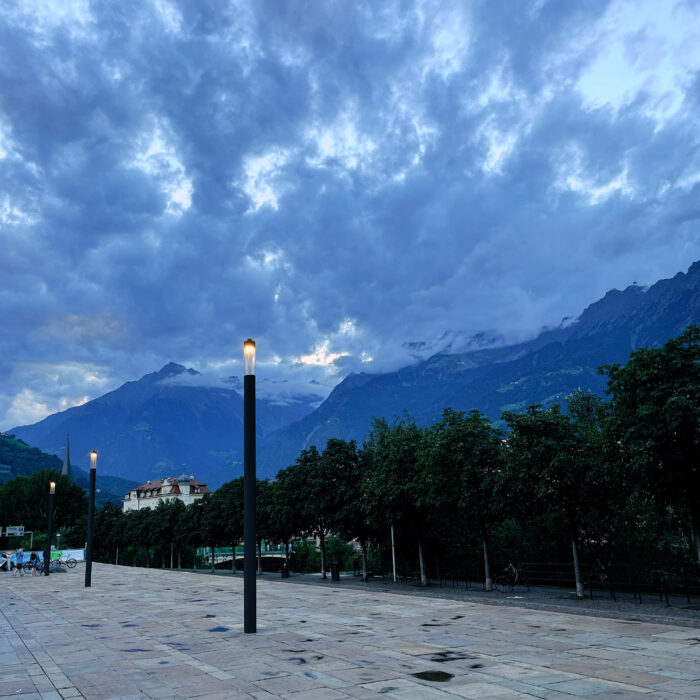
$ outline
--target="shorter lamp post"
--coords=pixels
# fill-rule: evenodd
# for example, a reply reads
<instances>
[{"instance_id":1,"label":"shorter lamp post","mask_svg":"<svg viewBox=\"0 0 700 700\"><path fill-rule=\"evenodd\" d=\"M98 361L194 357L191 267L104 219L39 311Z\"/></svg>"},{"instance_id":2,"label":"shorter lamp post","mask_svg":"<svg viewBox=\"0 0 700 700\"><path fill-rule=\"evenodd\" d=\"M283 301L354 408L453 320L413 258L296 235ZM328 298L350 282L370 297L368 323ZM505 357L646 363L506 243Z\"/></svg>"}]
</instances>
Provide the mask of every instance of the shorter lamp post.
<instances>
[{"instance_id":1,"label":"shorter lamp post","mask_svg":"<svg viewBox=\"0 0 700 700\"><path fill-rule=\"evenodd\" d=\"M60 551L60 540L61 534L59 533L56 534L57 540L56 550Z\"/></svg>"},{"instance_id":2,"label":"shorter lamp post","mask_svg":"<svg viewBox=\"0 0 700 700\"><path fill-rule=\"evenodd\" d=\"M86 554L85 583L85 587L91 587L92 557L94 518L95 490L97 458L98 454L96 450L90 452L90 474L89 495L87 533Z\"/></svg>"},{"instance_id":3,"label":"shorter lamp post","mask_svg":"<svg viewBox=\"0 0 700 700\"><path fill-rule=\"evenodd\" d=\"M55 482L50 482L49 495L49 510L47 528L47 535L46 544L44 552L44 572L45 576L49 576L51 557L51 546L52 524L54 509L55 487Z\"/></svg>"}]
</instances>

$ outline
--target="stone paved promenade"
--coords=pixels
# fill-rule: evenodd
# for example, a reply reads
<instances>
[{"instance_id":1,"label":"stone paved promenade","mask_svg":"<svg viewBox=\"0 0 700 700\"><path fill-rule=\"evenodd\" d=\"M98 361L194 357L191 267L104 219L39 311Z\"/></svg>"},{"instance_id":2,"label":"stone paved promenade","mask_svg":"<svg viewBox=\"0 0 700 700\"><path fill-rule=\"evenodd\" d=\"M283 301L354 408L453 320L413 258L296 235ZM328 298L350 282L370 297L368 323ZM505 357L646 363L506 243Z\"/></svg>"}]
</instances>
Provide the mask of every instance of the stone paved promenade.
<instances>
[{"instance_id":1,"label":"stone paved promenade","mask_svg":"<svg viewBox=\"0 0 700 700\"><path fill-rule=\"evenodd\" d=\"M281 581L258 581L258 634L245 636L242 631L242 578L97 565L93 569L93 588L84 589L84 568L44 578L0 576L0 695L57 699L62 697L241 698L295 697L300 699L367 698L525 698L700 698L700 628L545 611L418 596L327 585L290 585ZM430 674L451 674L441 682Z\"/></svg>"}]
</instances>

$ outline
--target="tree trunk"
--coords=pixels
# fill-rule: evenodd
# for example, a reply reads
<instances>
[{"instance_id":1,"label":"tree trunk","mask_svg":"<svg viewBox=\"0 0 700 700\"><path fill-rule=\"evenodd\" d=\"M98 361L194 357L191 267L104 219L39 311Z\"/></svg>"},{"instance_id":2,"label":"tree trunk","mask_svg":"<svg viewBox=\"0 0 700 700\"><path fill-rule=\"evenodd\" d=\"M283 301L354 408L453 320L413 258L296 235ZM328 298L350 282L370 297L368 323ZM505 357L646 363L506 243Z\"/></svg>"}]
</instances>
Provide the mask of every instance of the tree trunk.
<instances>
[{"instance_id":1,"label":"tree trunk","mask_svg":"<svg viewBox=\"0 0 700 700\"><path fill-rule=\"evenodd\" d=\"M174 543L170 542L170 567L171 571L173 569L174 553Z\"/></svg>"},{"instance_id":2,"label":"tree trunk","mask_svg":"<svg viewBox=\"0 0 700 700\"><path fill-rule=\"evenodd\" d=\"M288 567L289 565L289 543L287 540L285 543L285 560Z\"/></svg>"},{"instance_id":3,"label":"tree trunk","mask_svg":"<svg viewBox=\"0 0 700 700\"><path fill-rule=\"evenodd\" d=\"M232 546L232 574L234 575L236 574L235 553L235 543L233 543Z\"/></svg>"},{"instance_id":4,"label":"tree trunk","mask_svg":"<svg viewBox=\"0 0 700 700\"><path fill-rule=\"evenodd\" d=\"M420 537L418 539L418 546L419 562L420 572L421 586L427 586L427 579L424 560L423 554L422 541Z\"/></svg>"},{"instance_id":5,"label":"tree trunk","mask_svg":"<svg viewBox=\"0 0 700 700\"><path fill-rule=\"evenodd\" d=\"M180 569L182 568L181 561L181 547L179 544L177 555L178 569Z\"/></svg>"},{"instance_id":6,"label":"tree trunk","mask_svg":"<svg viewBox=\"0 0 700 700\"><path fill-rule=\"evenodd\" d=\"M261 567L262 555L261 549L262 543L262 539L259 539L257 543L257 574L262 576L262 565Z\"/></svg>"},{"instance_id":7,"label":"tree trunk","mask_svg":"<svg viewBox=\"0 0 700 700\"><path fill-rule=\"evenodd\" d=\"M578 552L575 534L572 531L571 538L572 551L576 588L576 595L577 599L582 600L584 599L584 591L579 562Z\"/></svg>"},{"instance_id":8,"label":"tree trunk","mask_svg":"<svg viewBox=\"0 0 700 700\"><path fill-rule=\"evenodd\" d=\"M326 573L325 550L325 536L323 532L321 532L320 537L320 547L321 559L322 579L327 579Z\"/></svg>"},{"instance_id":9,"label":"tree trunk","mask_svg":"<svg viewBox=\"0 0 700 700\"><path fill-rule=\"evenodd\" d=\"M115 561L115 565L118 565L119 561L119 548L117 545L116 550Z\"/></svg>"},{"instance_id":10,"label":"tree trunk","mask_svg":"<svg viewBox=\"0 0 700 700\"><path fill-rule=\"evenodd\" d=\"M150 568L151 564L150 559L150 548L148 545L146 548L146 556L147 568Z\"/></svg>"},{"instance_id":11,"label":"tree trunk","mask_svg":"<svg viewBox=\"0 0 700 700\"><path fill-rule=\"evenodd\" d=\"M366 583L368 579L367 572L367 551L366 540L362 539L361 541L362 555L362 581Z\"/></svg>"},{"instance_id":12,"label":"tree trunk","mask_svg":"<svg viewBox=\"0 0 700 700\"><path fill-rule=\"evenodd\" d=\"M165 556L164 551L161 547L161 569L165 569Z\"/></svg>"},{"instance_id":13,"label":"tree trunk","mask_svg":"<svg viewBox=\"0 0 700 700\"><path fill-rule=\"evenodd\" d=\"M485 579L484 580L484 590L488 592L493 590L493 584L490 567L488 546L487 539L485 531L482 531L483 550L484 562Z\"/></svg>"},{"instance_id":14,"label":"tree trunk","mask_svg":"<svg viewBox=\"0 0 700 700\"><path fill-rule=\"evenodd\" d=\"M196 560L197 554L197 546L194 546L193 555L193 571L197 572L197 558Z\"/></svg>"},{"instance_id":15,"label":"tree trunk","mask_svg":"<svg viewBox=\"0 0 700 700\"><path fill-rule=\"evenodd\" d=\"M210 545L211 551L211 573L214 574L215 572L215 549L214 545Z\"/></svg>"}]
</instances>

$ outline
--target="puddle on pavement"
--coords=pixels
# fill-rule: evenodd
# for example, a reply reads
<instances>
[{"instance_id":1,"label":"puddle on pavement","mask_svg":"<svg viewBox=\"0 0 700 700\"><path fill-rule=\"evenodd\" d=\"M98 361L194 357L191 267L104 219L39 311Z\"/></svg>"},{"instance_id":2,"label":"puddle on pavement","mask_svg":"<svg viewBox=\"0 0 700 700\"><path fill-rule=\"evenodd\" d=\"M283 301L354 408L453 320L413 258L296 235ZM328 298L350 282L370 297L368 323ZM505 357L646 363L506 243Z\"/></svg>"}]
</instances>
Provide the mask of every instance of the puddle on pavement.
<instances>
[{"instance_id":1,"label":"puddle on pavement","mask_svg":"<svg viewBox=\"0 0 700 700\"><path fill-rule=\"evenodd\" d=\"M437 627L444 626L444 624L442 623L423 623L422 626L425 627Z\"/></svg>"},{"instance_id":2,"label":"puddle on pavement","mask_svg":"<svg viewBox=\"0 0 700 700\"><path fill-rule=\"evenodd\" d=\"M216 616L213 614L206 614L202 617L205 618L213 618Z\"/></svg>"},{"instance_id":3,"label":"puddle on pavement","mask_svg":"<svg viewBox=\"0 0 700 700\"><path fill-rule=\"evenodd\" d=\"M464 615L456 615L451 618L452 620L456 620L464 618Z\"/></svg>"},{"instance_id":4,"label":"puddle on pavement","mask_svg":"<svg viewBox=\"0 0 700 700\"><path fill-rule=\"evenodd\" d=\"M224 627L222 626L217 626L219 627L214 627L209 629L208 631L211 632L222 632L229 631L229 628Z\"/></svg>"},{"instance_id":5,"label":"puddle on pavement","mask_svg":"<svg viewBox=\"0 0 700 700\"><path fill-rule=\"evenodd\" d=\"M435 682L446 682L452 679L455 675L446 672L438 671L425 671L423 672L413 673L412 675L417 678L428 681Z\"/></svg>"},{"instance_id":6,"label":"puddle on pavement","mask_svg":"<svg viewBox=\"0 0 700 700\"><path fill-rule=\"evenodd\" d=\"M300 657L291 657L286 660L288 661L296 663L299 665L306 664L306 660L304 658Z\"/></svg>"},{"instance_id":7,"label":"puddle on pavement","mask_svg":"<svg viewBox=\"0 0 700 700\"><path fill-rule=\"evenodd\" d=\"M470 666L471 669L477 669L482 668L485 666L482 664L478 663Z\"/></svg>"},{"instance_id":8,"label":"puddle on pavement","mask_svg":"<svg viewBox=\"0 0 700 700\"><path fill-rule=\"evenodd\" d=\"M441 663L452 661L475 659L479 657L461 652L446 650L448 651L438 652L427 656L428 659L434 662Z\"/></svg>"},{"instance_id":9,"label":"puddle on pavement","mask_svg":"<svg viewBox=\"0 0 700 700\"><path fill-rule=\"evenodd\" d=\"M123 649L120 651L132 653L137 652L149 652L153 650L138 648L133 648L129 649Z\"/></svg>"}]
</instances>

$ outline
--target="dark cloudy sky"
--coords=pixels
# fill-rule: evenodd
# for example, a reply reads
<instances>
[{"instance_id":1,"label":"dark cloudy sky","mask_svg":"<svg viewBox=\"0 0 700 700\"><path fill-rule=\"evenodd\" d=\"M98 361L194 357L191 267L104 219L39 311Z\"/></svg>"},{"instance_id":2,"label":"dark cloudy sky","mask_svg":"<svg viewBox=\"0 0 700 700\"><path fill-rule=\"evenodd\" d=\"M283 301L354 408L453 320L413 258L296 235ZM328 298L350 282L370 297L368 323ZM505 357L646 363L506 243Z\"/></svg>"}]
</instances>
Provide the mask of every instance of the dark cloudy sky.
<instances>
[{"instance_id":1,"label":"dark cloudy sky","mask_svg":"<svg viewBox=\"0 0 700 700\"><path fill-rule=\"evenodd\" d=\"M652 282L685 270L700 254L700 4L693 0L483 2L436 0L294 2L281 0L55 0L2 0L0 15L0 428L6 429L90 399L173 360L200 369L208 379L240 373L241 343L248 335L258 340L259 375L286 381L287 392L315 379L328 389L349 371L389 370L481 332L517 341L580 311L611 288Z\"/></svg>"}]
</instances>

